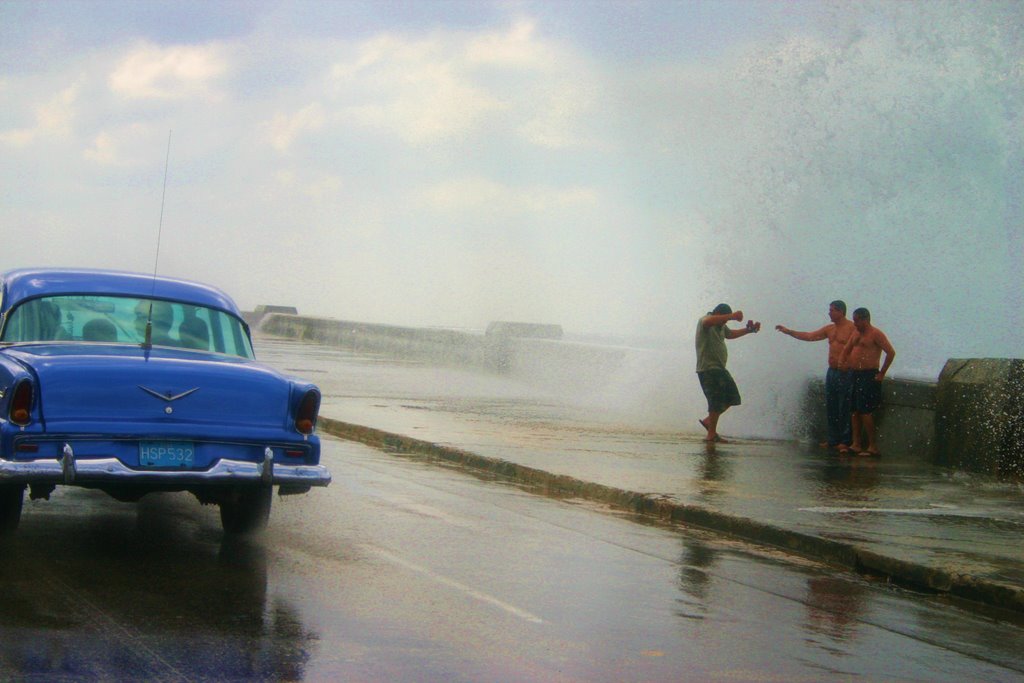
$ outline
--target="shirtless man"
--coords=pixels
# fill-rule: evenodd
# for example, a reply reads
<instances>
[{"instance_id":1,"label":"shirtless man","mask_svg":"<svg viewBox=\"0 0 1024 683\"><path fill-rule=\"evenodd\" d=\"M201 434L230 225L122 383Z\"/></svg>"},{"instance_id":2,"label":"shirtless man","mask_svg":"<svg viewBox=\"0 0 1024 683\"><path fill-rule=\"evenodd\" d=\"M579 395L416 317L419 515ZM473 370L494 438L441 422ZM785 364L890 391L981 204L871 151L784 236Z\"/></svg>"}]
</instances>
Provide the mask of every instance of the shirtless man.
<instances>
[{"instance_id":1,"label":"shirtless man","mask_svg":"<svg viewBox=\"0 0 1024 683\"><path fill-rule=\"evenodd\" d=\"M852 371L853 392L852 397L852 442L850 450L861 455L879 455L873 412L881 403L881 383L895 356L895 350L884 333L871 325L870 312L865 308L858 308L853 313L854 333L843 350L840 359L840 365L849 367ZM866 450L861 447L862 430L867 433L868 442ZM886 355L880 368L879 363L883 350Z\"/></svg>"},{"instance_id":2,"label":"shirtless man","mask_svg":"<svg viewBox=\"0 0 1024 683\"><path fill-rule=\"evenodd\" d=\"M760 331L761 323L749 320L744 328L729 328L726 323L732 321L742 322L744 318L742 311L733 312L729 304L721 303L699 320L695 337L697 360L697 373L702 390L707 400L708 414L706 418L697 420L707 432L706 440L709 444L726 441L716 432L719 418L729 407L741 404L741 398L735 382L726 367L728 355L725 341L739 338Z\"/></svg>"},{"instance_id":3,"label":"shirtless man","mask_svg":"<svg viewBox=\"0 0 1024 683\"><path fill-rule=\"evenodd\" d=\"M775 327L780 332L799 340L811 342L828 339L828 368L825 380L825 399L827 423L827 441L822 443L822 447L837 448L844 452L851 445L851 375L847 368L840 366L840 357L848 341L855 331L854 324L846 318L847 306L841 299L830 302L828 313L831 323L813 331L807 332L795 331L780 324Z\"/></svg>"}]
</instances>

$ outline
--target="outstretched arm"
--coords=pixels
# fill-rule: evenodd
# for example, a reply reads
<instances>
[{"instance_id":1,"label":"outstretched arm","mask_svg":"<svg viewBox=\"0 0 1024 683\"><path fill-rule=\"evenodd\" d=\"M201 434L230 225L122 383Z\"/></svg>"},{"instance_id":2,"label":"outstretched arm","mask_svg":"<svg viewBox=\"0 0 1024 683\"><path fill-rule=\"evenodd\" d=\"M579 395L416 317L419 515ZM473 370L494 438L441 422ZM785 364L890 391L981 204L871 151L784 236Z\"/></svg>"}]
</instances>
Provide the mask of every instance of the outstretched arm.
<instances>
[{"instance_id":1,"label":"outstretched arm","mask_svg":"<svg viewBox=\"0 0 1024 683\"><path fill-rule=\"evenodd\" d=\"M799 340L811 342L824 340L828 338L828 334L833 325L827 325L817 330L808 332L796 331L779 324L775 329L782 333Z\"/></svg>"},{"instance_id":2,"label":"outstretched arm","mask_svg":"<svg viewBox=\"0 0 1024 683\"><path fill-rule=\"evenodd\" d=\"M749 319L745 328L737 329L725 328L725 337L728 339L735 339L750 334L760 332L761 324Z\"/></svg>"}]
</instances>

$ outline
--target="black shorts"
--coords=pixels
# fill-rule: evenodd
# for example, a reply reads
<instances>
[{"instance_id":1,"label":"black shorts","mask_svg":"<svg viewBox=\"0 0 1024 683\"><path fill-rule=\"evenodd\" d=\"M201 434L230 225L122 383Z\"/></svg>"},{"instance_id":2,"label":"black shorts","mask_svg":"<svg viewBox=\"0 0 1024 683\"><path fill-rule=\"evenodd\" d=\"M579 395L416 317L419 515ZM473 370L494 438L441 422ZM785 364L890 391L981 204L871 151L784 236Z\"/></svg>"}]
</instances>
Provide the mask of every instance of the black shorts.
<instances>
[{"instance_id":1,"label":"black shorts","mask_svg":"<svg viewBox=\"0 0 1024 683\"><path fill-rule=\"evenodd\" d=\"M879 371L875 370L857 370L852 372L852 411L858 413L871 414L881 405L881 382L874 380Z\"/></svg>"},{"instance_id":2,"label":"black shorts","mask_svg":"<svg viewBox=\"0 0 1024 683\"><path fill-rule=\"evenodd\" d=\"M697 373L702 390L707 400L709 413L721 413L731 406L741 405L741 398L737 387L730 373L724 369L713 369Z\"/></svg>"}]
</instances>

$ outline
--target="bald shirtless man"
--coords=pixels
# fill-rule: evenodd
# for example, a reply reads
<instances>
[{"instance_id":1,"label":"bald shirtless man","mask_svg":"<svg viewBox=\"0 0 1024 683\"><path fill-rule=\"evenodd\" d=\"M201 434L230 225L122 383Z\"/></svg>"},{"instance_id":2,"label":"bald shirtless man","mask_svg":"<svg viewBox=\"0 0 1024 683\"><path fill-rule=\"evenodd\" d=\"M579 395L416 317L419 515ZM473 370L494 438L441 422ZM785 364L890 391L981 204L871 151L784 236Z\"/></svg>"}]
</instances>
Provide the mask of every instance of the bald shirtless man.
<instances>
[{"instance_id":1,"label":"bald shirtless man","mask_svg":"<svg viewBox=\"0 0 1024 683\"><path fill-rule=\"evenodd\" d=\"M848 449L851 443L851 375L848 369L840 366L840 358L847 343L855 331L854 324L846 317L847 307L843 300L835 300L830 303L828 311L830 323L816 330L808 332L795 331L780 324L775 327L780 332L799 340L811 342L828 339L828 368L825 380L825 396L827 427L827 441L822 443L822 447Z\"/></svg>"},{"instance_id":2,"label":"bald shirtless man","mask_svg":"<svg viewBox=\"0 0 1024 683\"><path fill-rule=\"evenodd\" d=\"M852 397L852 442L850 450L861 455L879 455L873 413L881 403L881 383L895 356L895 350L884 333L872 325L870 313L867 308L858 308L853 313L854 333L844 348L840 358L840 365L848 365L852 371L853 392ZM868 442L866 450L861 445L862 431L867 433ZM885 355L884 363L879 368L879 362L884 351Z\"/></svg>"}]
</instances>

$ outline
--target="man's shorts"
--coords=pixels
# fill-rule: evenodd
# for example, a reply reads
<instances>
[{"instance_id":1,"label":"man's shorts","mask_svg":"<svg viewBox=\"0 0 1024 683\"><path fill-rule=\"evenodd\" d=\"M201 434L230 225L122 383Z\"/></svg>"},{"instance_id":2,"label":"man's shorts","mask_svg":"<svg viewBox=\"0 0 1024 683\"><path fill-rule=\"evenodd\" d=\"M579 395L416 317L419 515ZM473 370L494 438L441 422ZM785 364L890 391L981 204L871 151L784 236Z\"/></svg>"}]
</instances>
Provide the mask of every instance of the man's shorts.
<instances>
[{"instance_id":1,"label":"man's shorts","mask_svg":"<svg viewBox=\"0 0 1024 683\"><path fill-rule=\"evenodd\" d=\"M852 372L852 412L869 414L874 412L881 405L881 382L874 380L879 371L875 370L857 370Z\"/></svg>"},{"instance_id":2,"label":"man's shorts","mask_svg":"<svg viewBox=\"0 0 1024 683\"><path fill-rule=\"evenodd\" d=\"M741 405L741 398L737 387L730 373L724 369L713 369L697 373L703 393L707 399L709 413L721 413L731 406Z\"/></svg>"}]
</instances>

